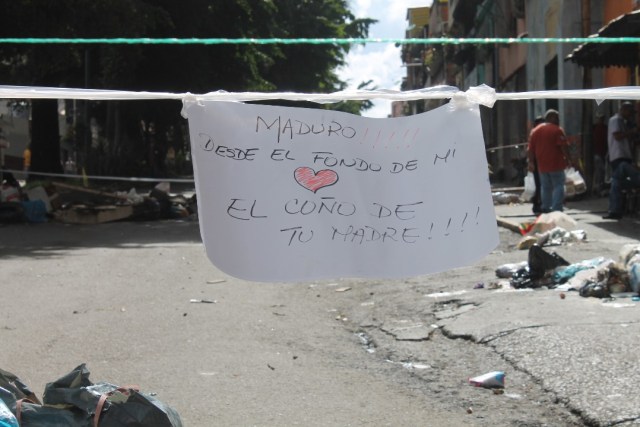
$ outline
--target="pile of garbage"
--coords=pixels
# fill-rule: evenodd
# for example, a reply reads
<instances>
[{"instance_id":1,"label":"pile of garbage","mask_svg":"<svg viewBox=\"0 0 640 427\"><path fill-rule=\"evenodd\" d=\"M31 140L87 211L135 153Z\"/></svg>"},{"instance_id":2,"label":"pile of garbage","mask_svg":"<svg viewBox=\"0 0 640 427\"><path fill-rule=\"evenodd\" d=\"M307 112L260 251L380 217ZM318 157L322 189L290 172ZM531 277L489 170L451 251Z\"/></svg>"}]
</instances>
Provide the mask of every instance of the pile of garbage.
<instances>
[{"instance_id":1,"label":"pile of garbage","mask_svg":"<svg viewBox=\"0 0 640 427\"><path fill-rule=\"evenodd\" d=\"M90 373L85 364L81 364L64 376L46 385L41 402L25 383L16 375L0 369L0 426L5 427L33 426L102 427L182 427L181 417L176 410L158 399L154 394L141 392L134 386L121 387L105 382L92 383L89 379Z\"/></svg>"},{"instance_id":2,"label":"pile of garbage","mask_svg":"<svg viewBox=\"0 0 640 427\"><path fill-rule=\"evenodd\" d=\"M588 240L585 230L577 229L577 222L568 215L562 212L555 211L539 215L534 221L520 224L519 230L523 237L515 246L519 249L528 249L535 244L542 246L553 246L581 242Z\"/></svg>"},{"instance_id":3,"label":"pile of garbage","mask_svg":"<svg viewBox=\"0 0 640 427\"><path fill-rule=\"evenodd\" d=\"M197 215L197 202L195 192L179 194L171 194L169 182L161 182L148 192L139 194L134 187L125 192L117 191L113 192L60 182L30 182L23 186L10 176L6 176L0 186L0 223L16 223L21 222L38 223L47 222L51 220L71 224L96 224L120 220L150 220L187 218Z\"/></svg>"},{"instance_id":4,"label":"pile of garbage","mask_svg":"<svg viewBox=\"0 0 640 427\"><path fill-rule=\"evenodd\" d=\"M579 171L572 167L565 169L565 178L564 193L566 198L569 199L585 194L587 191L587 187L584 179ZM535 178L532 172L528 172L524 179L524 186L522 194L520 195L520 199L524 202L530 202L533 198L536 192L536 187Z\"/></svg>"},{"instance_id":5,"label":"pile of garbage","mask_svg":"<svg viewBox=\"0 0 640 427\"><path fill-rule=\"evenodd\" d=\"M504 191L496 191L492 193L492 197L494 205L498 205L511 204L520 203L522 198L517 194Z\"/></svg>"},{"instance_id":6,"label":"pile of garbage","mask_svg":"<svg viewBox=\"0 0 640 427\"><path fill-rule=\"evenodd\" d=\"M532 172L528 172L524 179L524 187L514 187L493 191L492 194L494 205L513 204L531 202L536 192L535 178ZM579 197L583 195L587 192L587 187L583 177L579 171L573 168L567 168L565 171L565 198L570 199Z\"/></svg>"},{"instance_id":7,"label":"pile of garbage","mask_svg":"<svg viewBox=\"0 0 640 427\"><path fill-rule=\"evenodd\" d=\"M621 249L618 261L601 257L585 260L575 263L570 263L556 253L546 252L541 246L534 244L529 250L527 262L503 264L495 270L497 278L508 279L508 286L516 289L529 288L543 288L570 291L578 291L581 296L586 297L607 298L621 294L630 294L637 295L640 290L640 244L628 244Z\"/></svg>"}]
</instances>

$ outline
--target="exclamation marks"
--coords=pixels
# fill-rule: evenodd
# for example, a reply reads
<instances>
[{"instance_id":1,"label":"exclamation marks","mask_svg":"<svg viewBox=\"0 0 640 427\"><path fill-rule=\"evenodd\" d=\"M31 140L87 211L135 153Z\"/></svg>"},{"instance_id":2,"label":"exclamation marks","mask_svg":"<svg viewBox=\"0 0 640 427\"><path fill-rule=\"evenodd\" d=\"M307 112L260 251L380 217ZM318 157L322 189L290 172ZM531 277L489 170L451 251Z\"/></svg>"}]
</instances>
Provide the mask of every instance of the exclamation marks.
<instances>
[{"instance_id":1,"label":"exclamation marks","mask_svg":"<svg viewBox=\"0 0 640 427\"><path fill-rule=\"evenodd\" d=\"M392 143L394 138L397 132L393 131L388 139L387 143L384 148L387 149L388 149L389 144L391 144Z\"/></svg>"},{"instance_id":2,"label":"exclamation marks","mask_svg":"<svg viewBox=\"0 0 640 427\"><path fill-rule=\"evenodd\" d=\"M372 147L372 149L375 149L377 145L380 141L382 133L382 129L381 128L378 132L377 136L374 143Z\"/></svg>"},{"instance_id":3,"label":"exclamation marks","mask_svg":"<svg viewBox=\"0 0 640 427\"><path fill-rule=\"evenodd\" d=\"M369 128L366 128L366 129L361 140L360 139L360 144L362 144L366 139L369 132Z\"/></svg>"},{"instance_id":4,"label":"exclamation marks","mask_svg":"<svg viewBox=\"0 0 640 427\"><path fill-rule=\"evenodd\" d=\"M470 212L465 212L460 222L460 233L465 232L465 226L468 226L467 221L471 222L475 218L475 224L479 226L479 217L480 207L478 206L474 214ZM451 234L452 223L454 222L454 217L449 217L447 221L443 236L446 237L450 236ZM433 231L435 227L436 223L431 221L429 228L428 235L428 239L431 240L433 239ZM459 217L455 214L456 224ZM436 238L440 235L437 233ZM441 227L436 227L439 229Z\"/></svg>"}]
</instances>

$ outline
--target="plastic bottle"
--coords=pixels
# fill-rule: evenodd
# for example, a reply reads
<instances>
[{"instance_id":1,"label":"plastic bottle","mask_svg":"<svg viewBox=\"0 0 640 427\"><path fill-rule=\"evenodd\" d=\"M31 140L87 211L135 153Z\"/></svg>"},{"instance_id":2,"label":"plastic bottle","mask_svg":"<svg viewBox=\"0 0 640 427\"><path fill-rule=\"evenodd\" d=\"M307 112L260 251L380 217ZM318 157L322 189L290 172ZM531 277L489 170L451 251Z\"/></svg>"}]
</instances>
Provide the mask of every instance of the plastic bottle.
<instances>
[{"instance_id":1,"label":"plastic bottle","mask_svg":"<svg viewBox=\"0 0 640 427\"><path fill-rule=\"evenodd\" d=\"M494 388L504 388L505 382L505 373L502 371L494 371L486 374L471 378L469 378L469 383L477 387Z\"/></svg>"}]
</instances>

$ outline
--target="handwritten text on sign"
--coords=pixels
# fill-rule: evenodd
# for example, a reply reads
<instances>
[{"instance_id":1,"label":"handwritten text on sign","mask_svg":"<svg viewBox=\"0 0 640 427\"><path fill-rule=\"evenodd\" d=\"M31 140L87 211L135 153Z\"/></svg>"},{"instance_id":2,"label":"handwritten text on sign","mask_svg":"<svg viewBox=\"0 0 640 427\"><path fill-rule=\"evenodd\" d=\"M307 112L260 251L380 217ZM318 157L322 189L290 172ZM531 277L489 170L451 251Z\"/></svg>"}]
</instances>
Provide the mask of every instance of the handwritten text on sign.
<instances>
[{"instance_id":1,"label":"handwritten text on sign","mask_svg":"<svg viewBox=\"0 0 640 427\"><path fill-rule=\"evenodd\" d=\"M265 106L218 102L187 103L185 110L189 120L201 232L208 256L215 265L232 276L255 281L294 281L342 277L402 277L431 273L469 264L481 258L497 245L498 239L478 107L455 109L448 105L421 115L390 119L375 119L322 110Z\"/></svg>"}]
</instances>

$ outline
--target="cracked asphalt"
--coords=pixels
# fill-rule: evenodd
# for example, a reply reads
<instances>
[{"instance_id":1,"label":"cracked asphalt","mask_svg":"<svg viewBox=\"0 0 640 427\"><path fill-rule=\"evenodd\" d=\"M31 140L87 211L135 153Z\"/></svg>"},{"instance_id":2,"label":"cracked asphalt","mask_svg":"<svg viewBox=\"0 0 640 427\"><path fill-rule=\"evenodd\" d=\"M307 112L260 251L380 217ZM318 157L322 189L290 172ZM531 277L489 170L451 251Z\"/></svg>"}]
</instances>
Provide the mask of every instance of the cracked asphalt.
<instances>
[{"instance_id":1,"label":"cracked asphalt","mask_svg":"<svg viewBox=\"0 0 640 427\"><path fill-rule=\"evenodd\" d=\"M564 292L566 297L560 298L561 291L545 289L527 290L490 290L490 283L499 281L494 270L502 264L527 261L528 251L514 249L521 236L501 227L499 248L475 265L439 274L393 283L379 283L375 290L367 289L361 297L370 302L350 312L353 327L365 332L383 358L405 366L439 397L443 394L460 407L476 406L468 421L472 425L583 425L591 426L635 425L640 422L640 376L638 372L637 337L640 330L640 304L625 298L606 300L580 297L577 292ZM601 256L618 261L620 249L626 244L638 244L639 222L635 217L614 221L600 219L607 209L606 199L569 202L565 212L578 222L578 228L586 231L588 241L566 245L545 247L546 252L555 252L572 263ZM505 394L497 395L460 386L465 378L497 370L506 372ZM529 204L496 206L496 214L515 223L533 220ZM422 369L411 369L411 365L430 366ZM482 289L473 289L478 282L486 286Z\"/></svg>"},{"instance_id":2,"label":"cracked asphalt","mask_svg":"<svg viewBox=\"0 0 640 427\"><path fill-rule=\"evenodd\" d=\"M640 306L626 298L607 302L567 292L563 300L555 290L505 291L488 289L499 265L527 260L527 252L513 248L520 236L500 227L500 247L477 264L443 273L394 281L340 280L309 283L265 284L240 281L222 274L206 260L196 221L160 221L156 222L121 222L88 227L53 224L0 226L0 283L4 308L0 314L0 367L17 375L41 398L44 385L60 377L82 362L87 364L93 381L138 385L177 409L187 426L413 426L418 425L441 426L579 426L636 425L640 417L640 378L637 351ZM573 263L601 256L616 259L623 244L639 242L638 220L602 221L606 199L569 202L567 212L587 234L588 242L547 248ZM497 370L507 373L503 392L470 386L468 378ZM496 214L517 222L531 220L530 205L496 205ZM485 289L473 289L480 282Z\"/></svg>"}]
</instances>

